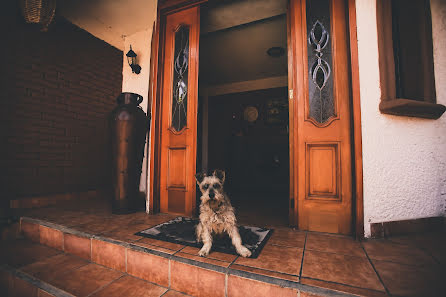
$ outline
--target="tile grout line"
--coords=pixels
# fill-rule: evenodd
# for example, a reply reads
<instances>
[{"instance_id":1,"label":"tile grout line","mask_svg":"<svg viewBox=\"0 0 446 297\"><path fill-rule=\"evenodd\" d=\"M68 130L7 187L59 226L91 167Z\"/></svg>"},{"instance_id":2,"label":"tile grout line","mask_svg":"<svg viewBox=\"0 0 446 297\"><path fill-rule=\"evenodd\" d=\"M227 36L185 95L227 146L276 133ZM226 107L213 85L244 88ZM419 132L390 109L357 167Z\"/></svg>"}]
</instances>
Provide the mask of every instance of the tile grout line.
<instances>
[{"instance_id":1,"label":"tile grout line","mask_svg":"<svg viewBox=\"0 0 446 297\"><path fill-rule=\"evenodd\" d=\"M147 283L152 284L156 286L164 288L168 290L170 290L169 288L163 285L150 281L134 275L132 274L126 273L119 270L114 269L104 265L95 263L88 263L91 264L96 265L104 268L110 270L115 271L123 274L117 279L124 277L130 277ZM79 268L75 268L77 269L81 268L80 266ZM85 264L84 266L86 266Z\"/></svg>"},{"instance_id":2,"label":"tile grout line","mask_svg":"<svg viewBox=\"0 0 446 297\"><path fill-rule=\"evenodd\" d=\"M411 264L399 262L394 261L396 260L392 260L374 259L379 262L383 262L395 264L402 266L415 267L421 267L425 266L425 264L421 265L422 264ZM433 260L435 262L434 264L438 265L440 264L441 266L441 263L437 263Z\"/></svg>"},{"instance_id":3,"label":"tile grout line","mask_svg":"<svg viewBox=\"0 0 446 297\"><path fill-rule=\"evenodd\" d=\"M30 273L23 270L26 266L41 262L45 260L48 260L53 258L64 254L67 255L67 254L68 253L60 253L55 255L47 257L41 260L16 268L15 269L23 272L29 274L37 279L38 279L43 282L45 282L34 275ZM78 270L85 266L89 265L91 263L87 261L86 261L87 263L71 269L72 270L66 270L60 273L58 276L60 275L64 275ZM85 260L75 255L68 254L70 256L78 258L78 259ZM47 280L53 280L55 277L51 278Z\"/></svg>"},{"instance_id":4,"label":"tile grout line","mask_svg":"<svg viewBox=\"0 0 446 297\"><path fill-rule=\"evenodd\" d=\"M230 268L240 256L238 255L236 255L236 256L233 260L227 267L227 272L225 274L225 297L228 297L228 283L229 273L229 269L233 269L231 268Z\"/></svg>"},{"instance_id":5,"label":"tile grout line","mask_svg":"<svg viewBox=\"0 0 446 297\"><path fill-rule=\"evenodd\" d=\"M295 275L283 272L268 269L262 268L258 268L253 266L238 264L234 264L236 265L249 268L254 268L256 270L261 270L269 272L278 273L276 274L281 274L289 276L291 276L295 277L295 276L299 277L299 274ZM236 270L244 271L246 270L241 270L236 268L232 268L228 267L228 268ZM260 273L251 272L251 273L258 274ZM276 278L278 277L271 276L270 277ZM245 272L249 272L251 271L247 271ZM232 266L232 263L231 264Z\"/></svg>"},{"instance_id":6,"label":"tile grout line","mask_svg":"<svg viewBox=\"0 0 446 297\"><path fill-rule=\"evenodd\" d=\"M328 251L320 249L320 250L312 248L308 248L308 251L312 251L320 253L329 254L341 255L344 256L354 258L359 258L363 259L366 257L362 256L354 255L345 253L335 252Z\"/></svg>"},{"instance_id":7,"label":"tile grout line","mask_svg":"<svg viewBox=\"0 0 446 297\"><path fill-rule=\"evenodd\" d=\"M19 279L27 283L33 287L37 289L37 291L43 291L53 296L75 297L74 295L62 289L55 286L32 275L17 268L10 267L6 266L8 268L4 271L1 266L0 271L6 272L11 277Z\"/></svg>"},{"instance_id":8,"label":"tile grout line","mask_svg":"<svg viewBox=\"0 0 446 297\"><path fill-rule=\"evenodd\" d=\"M234 261L238 258L237 257L231 262L225 260L221 260L216 258L207 257L210 255L204 257L198 256L197 255L197 254L188 253L186 252L181 252L184 254L192 256L199 257L205 259L207 259L224 263L229 263L227 267L225 268L229 268L230 264L231 266ZM202 261L198 260L193 260L195 261L202 262ZM186 258L184 257L175 255L179 257ZM203 263L207 263L205 262L203 260L203 262ZM180 252L181 250L177 251ZM187 258L185 259L190 259L188 258ZM172 254L174 255L176 254Z\"/></svg>"},{"instance_id":9,"label":"tile grout line","mask_svg":"<svg viewBox=\"0 0 446 297\"><path fill-rule=\"evenodd\" d=\"M441 265L441 261L436 258L430 251L421 245L421 244L416 241L415 240L414 246L419 250L427 254L428 255L433 259L436 264Z\"/></svg>"},{"instance_id":10,"label":"tile grout line","mask_svg":"<svg viewBox=\"0 0 446 297\"><path fill-rule=\"evenodd\" d=\"M298 277L299 277L299 282L301 282L302 275L303 269L304 259L306 247L307 238L308 236L308 232L305 233L305 238L303 250L302 255L301 265Z\"/></svg>"},{"instance_id":11,"label":"tile grout line","mask_svg":"<svg viewBox=\"0 0 446 297\"><path fill-rule=\"evenodd\" d=\"M90 238L90 261L93 262L93 252L92 254L93 246L92 248L93 244L93 240L94 239Z\"/></svg>"},{"instance_id":12,"label":"tile grout line","mask_svg":"<svg viewBox=\"0 0 446 297\"><path fill-rule=\"evenodd\" d=\"M173 253L172 255L175 255L180 252L187 247L185 246L183 246L183 247ZM157 247L161 247L163 248L165 247L159 246Z\"/></svg>"},{"instance_id":13,"label":"tile grout line","mask_svg":"<svg viewBox=\"0 0 446 297\"><path fill-rule=\"evenodd\" d=\"M128 265L128 255L127 257L128 253L128 248L125 248L125 273L128 273L128 267L127 269Z\"/></svg>"},{"instance_id":14,"label":"tile grout line","mask_svg":"<svg viewBox=\"0 0 446 297\"><path fill-rule=\"evenodd\" d=\"M225 277L225 297L228 297L228 275L226 272Z\"/></svg>"},{"instance_id":15,"label":"tile grout line","mask_svg":"<svg viewBox=\"0 0 446 297\"><path fill-rule=\"evenodd\" d=\"M73 269L69 270L65 270L65 271L60 273L60 275L63 275L74 272L75 271L79 270L84 267L92 263L88 261L87 260L85 264ZM77 258L85 261L86 260L78 256L71 254L67 253L63 253L72 257L76 257ZM50 279L52 280L55 278ZM36 263L35 261L34 263Z\"/></svg>"},{"instance_id":16,"label":"tile grout line","mask_svg":"<svg viewBox=\"0 0 446 297\"><path fill-rule=\"evenodd\" d=\"M168 289L172 288L171 287L171 259L168 259Z\"/></svg>"},{"instance_id":17,"label":"tile grout line","mask_svg":"<svg viewBox=\"0 0 446 297\"><path fill-rule=\"evenodd\" d=\"M362 248L365 253L368 260L372 267L378 278L385 290L387 295L389 296L393 296L390 293L390 292L387 287L384 283L376 268L375 267L361 241L360 243Z\"/></svg>"},{"instance_id":18,"label":"tile grout line","mask_svg":"<svg viewBox=\"0 0 446 297\"><path fill-rule=\"evenodd\" d=\"M347 287L359 289L368 291L377 292L384 292L382 291L370 288L361 287L344 283L342 283L334 281L325 280L312 277L302 277L305 279L320 281L332 284L335 284Z\"/></svg>"},{"instance_id":19,"label":"tile grout line","mask_svg":"<svg viewBox=\"0 0 446 297\"><path fill-rule=\"evenodd\" d=\"M65 233L61 231L62 235L62 250L65 254Z\"/></svg>"},{"instance_id":20,"label":"tile grout line","mask_svg":"<svg viewBox=\"0 0 446 297\"><path fill-rule=\"evenodd\" d=\"M95 290L86 296L87 297L89 297L93 295L98 292L107 287L116 281L126 276L124 275L126 274L122 274L121 276L115 279L100 287Z\"/></svg>"},{"instance_id":21,"label":"tile grout line","mask_svg":"<svg viewBox=\"0 0 446 297\"><path fill-rule=\"evenodd\" d=\"M237 254L233 261L229 264L228 268L230 268L240 256L238 255ZM239 263L238 265L240 265Z\"/></svg>"}]
</instances>

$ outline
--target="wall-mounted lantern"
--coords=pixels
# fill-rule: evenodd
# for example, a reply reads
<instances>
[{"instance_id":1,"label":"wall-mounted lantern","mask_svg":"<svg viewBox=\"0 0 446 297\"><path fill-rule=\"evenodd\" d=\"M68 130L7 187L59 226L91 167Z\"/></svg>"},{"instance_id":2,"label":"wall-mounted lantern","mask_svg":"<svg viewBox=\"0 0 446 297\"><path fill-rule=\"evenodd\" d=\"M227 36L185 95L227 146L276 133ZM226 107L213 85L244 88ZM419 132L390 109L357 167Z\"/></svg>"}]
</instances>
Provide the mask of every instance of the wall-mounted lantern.
<instances>
[{"instance_id":1,"label":"wall-mounted lantern","mask_svg":"<svg viewBox=\"0 0 446 297\"><path fill-rule=\"evenodd\" d=\"M141 66L137 64L136 59L137 55L132 49L131 45L130 44L130 49L127 54L126 53L128 63L131 68L133 73L139 74L141 70Z\"/></svg>"}]
</instances>

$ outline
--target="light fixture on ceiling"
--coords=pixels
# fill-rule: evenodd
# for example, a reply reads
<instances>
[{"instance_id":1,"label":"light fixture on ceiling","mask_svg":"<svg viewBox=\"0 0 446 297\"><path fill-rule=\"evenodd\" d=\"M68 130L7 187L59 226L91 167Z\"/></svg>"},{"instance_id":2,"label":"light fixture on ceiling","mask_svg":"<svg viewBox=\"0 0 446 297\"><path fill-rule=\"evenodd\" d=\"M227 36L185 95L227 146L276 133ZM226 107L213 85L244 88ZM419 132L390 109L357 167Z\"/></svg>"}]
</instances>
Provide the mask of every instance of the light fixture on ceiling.
<instances>
[{"instance_id":1,"label":"light fixture on ceiling","mask_svg":"<svg viewBox=\"0 0 446 297\"><path fill-rule=\"evenodd\" d=\"M131 45L130 44L130 49L126 55L127 57L128 63L131 68L133 73L139 74L141 70L141 66L137 64L136 59L137 55L132 49Z\"/></svg>"},{"instance_id":2,"label":"light fixture on ceiling","mask_svg":"<svg viewBox=\"0 0 446 297\"><path fill-rule=\"evenodd\" d=\"M267 52L268 55L275 58L283 56L285 53L285 49L282 47L272 47L268 49Z\"/></svg>"}]
</instances>

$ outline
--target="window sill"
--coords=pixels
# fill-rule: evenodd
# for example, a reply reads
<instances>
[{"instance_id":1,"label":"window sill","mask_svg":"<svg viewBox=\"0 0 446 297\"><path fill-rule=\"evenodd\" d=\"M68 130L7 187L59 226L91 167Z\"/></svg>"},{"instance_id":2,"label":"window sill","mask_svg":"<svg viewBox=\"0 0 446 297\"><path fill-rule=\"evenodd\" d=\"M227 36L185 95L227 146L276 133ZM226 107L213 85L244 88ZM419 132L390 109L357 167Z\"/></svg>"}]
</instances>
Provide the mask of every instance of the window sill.
<instances>
[{"instance_id":1,"label":"window sill","mask_svg":"<svg viewBox=\"0 0 446 297\"><path fill-rule=\"evenodd\" d=\"M402 116L419 117L421 118L436 119L440 118L443 113L445 112L446 108L444 105L421 101L412 100L408 99L401 99L397 98L397 99L388 100L384 101L382 100L379 106L381 113Z\"/></svg>"}]
</instances>

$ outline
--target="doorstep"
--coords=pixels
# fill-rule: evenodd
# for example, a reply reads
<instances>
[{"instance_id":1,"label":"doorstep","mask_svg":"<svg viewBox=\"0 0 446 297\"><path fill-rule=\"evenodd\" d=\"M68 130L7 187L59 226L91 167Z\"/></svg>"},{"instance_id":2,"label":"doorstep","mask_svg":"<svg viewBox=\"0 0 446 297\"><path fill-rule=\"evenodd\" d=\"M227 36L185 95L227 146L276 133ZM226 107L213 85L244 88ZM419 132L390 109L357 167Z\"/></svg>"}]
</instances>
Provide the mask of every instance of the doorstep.
<instances>
[{"instance_id":1,"label":"doorstep","mask_svg":"<svg viewBox=\"0 0 446 297\"><path fill-rule=\"evenodd\" d=\"M249 262L256 259L248 259L220 253L211 253L210 257L204 258L196 256L197 249L174 244L158 246L156 241L148 239L142 239L138 241L129 242L93 234L43 220L26 217L22 217L20 226L22 234L28 239L64 252L72 254L92 262L168 288L196 296L250 296L255 292L262 296L352 296L356 295L369 296L387 296L384 290L365 289L352 287L347 289L351 292L341 292L346 289L333 283L333 288L324 288L310 278L303 280L299 279L298 270L294 275L290 273L285 273L279 268L275 271L249 266ZM289 249L293 252L297 252L297 248ZM301 262L301 257L296 259ZM299 268L302 263L298 262ZM273 249L278 247L272 245Z\"/></svg>"},{"instance_id":2,"label":"doorstep","mask_svg":"<svg viewBox=\"0 0 446 297\"><path fill-rule=\"evenodd\" d=\"M22 234L33 241L79 257L98 265L107 267L166 288L197 296L362 296L444 296L445 285L441 278L446 273L446 237L444 232L430 233L376 240L356 241L347 236L300 231L289 228L277 227L257 259L252 259L215 252L206 257L197 257L198 249L134 235L138 232L170 220L175 216L165 214L149 215L143 212L124 215L113 215L110 210L100 206L93 208L91 203L74 209L57 209L51 208L34 210L22 216L20 226Z\"/></svg>"}]
</instances>

